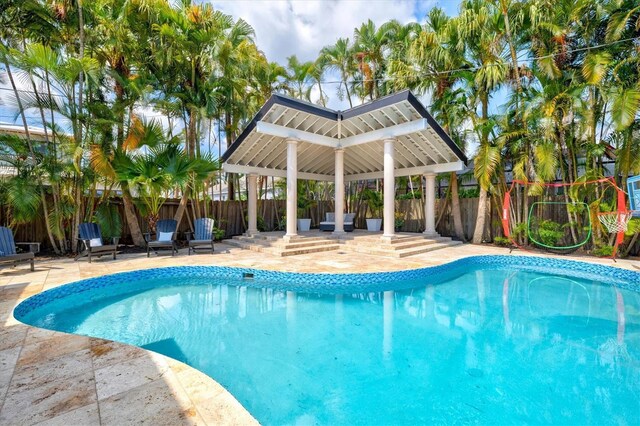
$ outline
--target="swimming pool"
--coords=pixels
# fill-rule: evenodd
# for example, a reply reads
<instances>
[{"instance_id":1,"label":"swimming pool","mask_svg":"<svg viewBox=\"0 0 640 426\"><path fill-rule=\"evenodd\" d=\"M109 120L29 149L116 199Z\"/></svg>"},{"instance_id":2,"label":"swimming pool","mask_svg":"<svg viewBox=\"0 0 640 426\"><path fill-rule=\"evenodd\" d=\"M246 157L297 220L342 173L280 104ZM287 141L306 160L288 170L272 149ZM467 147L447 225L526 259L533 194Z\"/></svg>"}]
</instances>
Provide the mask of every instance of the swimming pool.
<instances>
[{"instance_id":1,"label":"swimming pool","mask_svg":"<svg viewBox=\"0 0 640 426\"><path fill-rule=\"evenodd\" d=\"M478 256L431 268L390 273L329 275L325 274L300 274L222 267L176 267L109 275L63 286L26 299L13 313L21 321L39 327L109 339L144 347L181 360L206 373L229 390L263 424L572 423L640 424L640 273L585 263L540 258L511 256Z\"/></svg>"}]
</instances>

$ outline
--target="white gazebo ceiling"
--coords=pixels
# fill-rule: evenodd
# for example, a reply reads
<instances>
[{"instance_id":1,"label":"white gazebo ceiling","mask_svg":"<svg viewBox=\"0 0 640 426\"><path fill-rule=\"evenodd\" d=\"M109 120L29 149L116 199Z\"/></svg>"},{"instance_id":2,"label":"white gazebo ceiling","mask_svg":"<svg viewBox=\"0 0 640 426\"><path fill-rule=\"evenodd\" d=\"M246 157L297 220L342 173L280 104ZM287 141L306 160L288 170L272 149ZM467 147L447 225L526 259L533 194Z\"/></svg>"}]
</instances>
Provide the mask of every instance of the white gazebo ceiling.
<instances>
[{"instance_id":1,"label":"white gazebo ceiling","mask_svg":"<svg viewBox=\"0 0 640 426\"><path fill-rule=\"evenodd\" d=\"M335 111L281 95L272 96L222 157L224 170L233 173L250 173L286 177L287 155L287 139L298 139L297 161L298 177L302 179L334 180L335 149L344 148L345 180L371 179L383 177L383 139L395 138L394 147L395 176L403 176L425 173L435 173L461 170L467 160L463 153L411 92L407 90L343 111Z\"/></svg>"}]
</instances>

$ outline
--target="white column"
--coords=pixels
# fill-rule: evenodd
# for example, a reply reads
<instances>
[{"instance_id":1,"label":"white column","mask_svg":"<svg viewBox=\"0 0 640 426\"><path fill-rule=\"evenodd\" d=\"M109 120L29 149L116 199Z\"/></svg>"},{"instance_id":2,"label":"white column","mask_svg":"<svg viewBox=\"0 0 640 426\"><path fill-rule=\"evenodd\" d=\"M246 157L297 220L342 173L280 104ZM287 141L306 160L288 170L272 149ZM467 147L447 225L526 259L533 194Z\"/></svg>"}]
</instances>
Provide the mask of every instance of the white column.
<instances>
[{"instance_id":1,"label":"white column","mask_svg":"<svg viewBox=\"0 0 640 426\"><path fill-rule=\"evenodd\" d=\"M394 138L389 138L384 140L384 212L383 217L384 227L383 238L393 238L395 233L394 225L395 217L395 183L394 160Z\"/></svg>"},{"instance_id":2,"label":"white column","mask_svg":"<svg viewBox=\"0 0 640 426\"><path fill-rule=\"evenodd\" d=\"M257 174L247 174L248 208L248 224L247 235L253 235L258 233L257 226Z\"/></svg>"},{"instance_id":3,"label":"white column","mask_svg":"<svg viewBox=\"0 0 640 426\"><path fill-rule=\"evenodd\" d=\"M296 139L287 139L287 191L286 214L286 233L285 238L295 237L297 234L297 141Z\"/></svg>"},{"instance_id":4,"label":"white column","mask_svg":"<svg viewBox=\"0 0 640 426\"><path fill-rule=\"evenodd\" d=\"M438 235L435 228L435 179L436 175L433 173L424 173L425 181L425 204L424 208L425 222L425 228L424 235L429 236L436 236Z\"/></svg>"},{"instance_id":5,"label":"white column","mask_svg":"<svg viewBox=\"0 0 640 426\"><path fill-rule=\"evenodd\" d=\"M344 234L344 156L344 149L340 148L335 149L335 228L333 234Z\"/></svg>"}]
</instances>

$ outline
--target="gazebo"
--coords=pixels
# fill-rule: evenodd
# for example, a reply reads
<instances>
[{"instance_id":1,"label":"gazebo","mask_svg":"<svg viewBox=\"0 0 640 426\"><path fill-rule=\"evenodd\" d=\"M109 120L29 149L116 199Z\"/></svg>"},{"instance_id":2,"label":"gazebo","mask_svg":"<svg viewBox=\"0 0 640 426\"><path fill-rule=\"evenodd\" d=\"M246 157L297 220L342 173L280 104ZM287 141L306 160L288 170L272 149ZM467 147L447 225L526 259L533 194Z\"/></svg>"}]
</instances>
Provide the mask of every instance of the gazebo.
<instances>
[{"instance_id":1,"label":"gazebo","mask_svg":"<svg viewBox=\"0 0 640 426\"><path fill-rule=\"evenodd\" d=\"M285 242L297 238L297 179L305 179L335 182L335 235L343 235L344 191L345 181L383 178L384 211L382 240L394 239L395 176L424 175L426 180L425 201L425 236L437 236L435 228L435 175L439 173L462 170L467 160L464 154L412 93L405 90L344 111L337 111L277 94L272 95L222 157L224 172L246 174L248 183L248 235L257 235L257 175L286 177L287 183Z\"/></svg>"}]
</instances>

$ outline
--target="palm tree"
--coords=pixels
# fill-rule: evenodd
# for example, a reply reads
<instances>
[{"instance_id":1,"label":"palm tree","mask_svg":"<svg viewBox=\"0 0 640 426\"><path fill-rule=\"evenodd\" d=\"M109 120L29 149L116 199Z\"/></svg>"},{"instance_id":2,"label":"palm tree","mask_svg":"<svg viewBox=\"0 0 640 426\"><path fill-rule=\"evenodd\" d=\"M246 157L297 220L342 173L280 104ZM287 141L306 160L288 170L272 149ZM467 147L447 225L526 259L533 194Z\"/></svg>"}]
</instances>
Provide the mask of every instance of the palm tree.
<instances>
[{"instance_id":1,"label":"palm tree","mask_svg":"<svg viewBox=\"0 0 640 426\"><path fill-rule=\"evenodd\" d=\"M310 72L310 75L313 80L317 84L319 92L319 98L318 103L325 107L328 100L328 98L322 88L322 80L324 73L328 67L328 63L322 55L320 55L313 64L313 66Z\"/></svg>"},{"instance_id":2,"label":"palm tree","mask_svg":"<svg viewBox=\"0 0 640 426\"><path fill-rule=\"evenodd\" d=\"M215 109L218 102L218 89L213 74L215 65L212 59L216 45L226 30L232 27L233 22L231 17L213 9L210 4L193 4L189 1L184 1L174 8L167 4L156 10L153 19L158 21L152 25L151 37L148 45L144 47L149 58L146 63L147 70L163 93L165 99L174 100L179 103L184 119L186 139L185 152L193 159L197 159L200 153L199 138L199 122ZM186 186L174 218L180 223L184 215L190 196L197 191L193 181ZM194 203L195 214L199 217L199 203Z\"/></svg>"},{"instance_id":3,"label":"palm tree","mask_svg":"<svg viewBox=\"0 0 640 426\"><path fill-rule=\"evenodd\" d=\"M348 38L339 38L334 45L326 46L321 50L320 55L327 65L327 68L336 70L340 72L341 83L338 88L338 98L342 100L346 97L352 109L353 106L351 95L348 82L355 70L355 64L353 51Z\"/></svg>"},{"instance_id":4,"label":"palm tree","mask_svg":"<svg viewBox=\"0 0 640 426\"><path fill-rule=\"evenodd\" d=\"M28 148L32 160L36 162L36 153L34 149L25 113L25 109L13 75L10 62L17 51L11 52L11 46L20 43L24 49L27 38L36 34L53 34L51 22L44 8L36 1L8 1L3 3L3 12L0 19L0 60L4 66L14 94L16 105L22 121ZM45 223L50 244L57 254L61 251L56 243L51 225L49 221L49 208L41 175L37 175L36 180L39 186L40 200L44 213Z\"/></svg>"},{"instance_id":5,"label":"palm tree","mask_svg":"<svg viewBox=\"0 0 640 426\"><path fill-rule=\"evenodd\" d=\"M455 87L465 75L462 71L467 65L463 44L459 38L459 34L455 29L455 23L440 8L433 8L426 17L424 26L409 47L406 58L398 57L390 61L389 70L395 90L410 88L420 93L431 92L435 100L431 108L445 129L459 146L464 149L466 135L458 130L469 116L471 109L464 107L467 98ZM449 176L451 202L455 233L460 240L465 240L462 222L458 190L458 173L452 172Z\"/></svg>"},{"instance_id":6,"label":"palm tree","mask_svg":"<svg viewBox=\"0 0 640 426\"><path fill-rule=\"evenodd\" d=\"M460 16L452 20L452 30L458 34L457 39L463 40L466 45L466 55L470 64L475 70L475 75L466 77L465 81L469 92L469 98L474 105L480 105L480 117L475 114L470 116L477 134L480 145L478 152L474 160L474 173L480 187L479 205L473 239L473 243L482 243L487 213L488 192L500 159L500 148L490 141L491 122L489 115L489 101L492 93L507 79L507 66L501 56L502 50L502 43L499 28L494 25L497 21L496 16L500 11L496 10L481 0L466 0L461 5Z\"/></svg>"},{"instance_id":7,"label":"palm tree","mask_svg":"<svg viewBox=\"0 0 640 426\"><path fill-rule=\"evenodd\" d=\"M267 63L266 59L253 43L254 31L249 24L241 19L234 23L230 20L220 25L222 32L215 42L212 57L214 69L212 83L220 97L217 107L217 118L224 116L225 123L224 128L228 147L238 134L243 119L252 113L248 110L244 99L247 86L251 86L252 69L261 69L260 65L254 68L254 65ZM230 201L235 198L235 187L234 183L236 179L233 174L227 174L228 197Z\"/></svg>"},{"instance_id":8,"label":"palm tree","mask_svg":"<svg viewBox=\"0 0 640 426\"><path fill-rule=\"evenodd\" d=\"M177 136L167 137L161 124L157 121L143 121L134 117L134 124L121 148L107 154L98 145L92 150L91 165L103 175L111 176L116 182L126 182L132 187L143 202L149 222L149 229L154 229L161 207L165 200L165 194L171 189L186 187L194 176L199 180L209 179L219 168L217 162L209 158L199 158L195 159L187 155L185 151L181 146L182 142Z\"/></svg>"},{"instance_id":9,"label":"palm tree","mask_svg":"<svg viewBox=\"0 0 640 426\"><path fill-rule=\"evenodd\" d=\"M386 23L377 28L373 21L370 19L354 31L354 50L358 65L359 70L362 76L361 97L363 99L367 96L372 100L380 97L381 92L380 88L384 73L385 53L388 45L390 32L394 25L392 22Z\"/></svg>"},{"instance_id":10,"label":"palm tree","mask_svg":"<svg viewBox=\"0 0 640 426\"><path fill-rule=\"evenodd\" d=\"M297 98L309 101L311 101L311 94L314 78L313 73L316 67L314 61L300 62L296 55L293 55L287 58L288 81L290 86L290 95Z\"/></svg>"}]
</instances>

